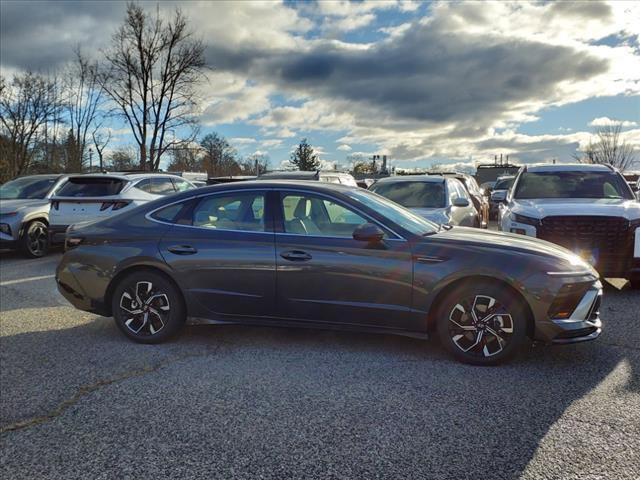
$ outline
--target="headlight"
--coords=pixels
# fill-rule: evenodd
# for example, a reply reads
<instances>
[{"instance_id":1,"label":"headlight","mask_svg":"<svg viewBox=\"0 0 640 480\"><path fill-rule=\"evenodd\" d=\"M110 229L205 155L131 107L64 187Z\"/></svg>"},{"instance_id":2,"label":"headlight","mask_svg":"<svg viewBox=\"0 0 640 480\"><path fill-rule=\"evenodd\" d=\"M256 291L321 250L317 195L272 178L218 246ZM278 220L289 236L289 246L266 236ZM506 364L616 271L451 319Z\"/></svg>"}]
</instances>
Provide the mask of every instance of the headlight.
<instances>
[{"instance_id":1,"label":"headlight","mask_svg":"<svg viewBox=\"0 0 640 480\"><path fill-rule=\"evenodd\" d=\"M540 224L540 220L535 218L529 217L522 215L514 213L510 213L510 219L515 222L530 225L537 226Z\"/></svg>"}]
</instances>

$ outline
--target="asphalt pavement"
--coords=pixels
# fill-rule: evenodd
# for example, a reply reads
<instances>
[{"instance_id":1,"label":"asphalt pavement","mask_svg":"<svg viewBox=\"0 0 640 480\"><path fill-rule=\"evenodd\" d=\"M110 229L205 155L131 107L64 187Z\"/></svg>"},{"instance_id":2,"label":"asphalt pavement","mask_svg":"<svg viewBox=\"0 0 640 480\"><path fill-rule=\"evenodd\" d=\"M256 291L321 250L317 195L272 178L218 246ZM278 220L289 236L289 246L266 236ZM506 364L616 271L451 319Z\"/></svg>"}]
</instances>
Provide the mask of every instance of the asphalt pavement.
<instances>
[{"instance_id":1,"label":"asphalt pavement","mask_svg":"<svg viewBox=\"0 0 640 480\"><path fill-rule=\"evenodd\" d=\"M566 346L525 346L515 361L503 366L490 368L465 366L449 358L436 342L383 335L227 326L192 326L172 342L156 346L139 345L126 340L111 320L75 310L56 292L53 276L60 253L37 260L26 260L13 253L0 253L0 479L220 478L273 479L295 478L572 479L638 479L640 466L640 293L607 286L602 311L605 331L596 342Z\"/></svg>"}]
</instances>

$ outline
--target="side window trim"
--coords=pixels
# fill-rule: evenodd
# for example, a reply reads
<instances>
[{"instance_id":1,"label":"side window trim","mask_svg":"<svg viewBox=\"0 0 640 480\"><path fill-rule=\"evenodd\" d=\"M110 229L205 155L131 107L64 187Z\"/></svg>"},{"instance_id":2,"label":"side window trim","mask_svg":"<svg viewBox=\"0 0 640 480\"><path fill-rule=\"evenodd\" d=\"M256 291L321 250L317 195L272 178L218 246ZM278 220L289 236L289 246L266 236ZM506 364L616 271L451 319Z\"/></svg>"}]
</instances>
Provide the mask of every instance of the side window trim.
<instances>
[{"instance_id":1,"label":"side window trim","mask_svg":"<svg viewBox=\"0 0 640 480\"><path fill-rule=\"evenodd\" d=\"M274 218L275 226L274 231L276 235L287 235L304 237L309 238L322 238L347 239L352 237L344 236L325 236L289 233L284 230L284 209L283 200L284 196L292 194L295 195L307 195L320 197L335 203L347 209L356 213L367 221L379 227L388 234L388 240L400 240L407 241L405 239L361 210L339 199L320 192L286 188L275 191L274 200L276 203L274 207L275 214Z\"/></svg>"},{"instance_id":2,"label":"side window trim","mask_svg":"<svg viewBox=\"0 0 640 480\"><path fill-rule=\"evenodd\" d=\"M150 221L182 228L188 228L209 231L207 232L218 231L235 232L253 234L274 234L273 223L272 208L268 199L274 193L272 188L257 188L255 189L242 189L228 190L212 193L203 193L192 196L186 199L182 199L166 204L151 211L146 214L145 218ZM249 192L256 192L260 193L264 196L265 208L264 217L265 231L259 231L240 230L224 229L213 229L191 225L175 223L178 218L182 218L187 214L192 215L195 208L205 197L218 196L233 193L247 193ZM153 217L153 214L177 203L184 203L189 205L182 209L179 214L174 219L174 223L167 222Z\"/></svg>"}]
</instances>

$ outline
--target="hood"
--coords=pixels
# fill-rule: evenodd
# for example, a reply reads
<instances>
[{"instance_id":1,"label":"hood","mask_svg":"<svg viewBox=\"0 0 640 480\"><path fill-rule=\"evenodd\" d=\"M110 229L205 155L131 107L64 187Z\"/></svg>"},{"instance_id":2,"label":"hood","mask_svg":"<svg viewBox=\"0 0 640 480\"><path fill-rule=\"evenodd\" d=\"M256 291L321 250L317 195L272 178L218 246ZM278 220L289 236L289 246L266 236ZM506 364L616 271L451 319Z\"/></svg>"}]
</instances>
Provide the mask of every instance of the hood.
<instances>
[{"instance_id":1,"label":"hood","mask_svg":"<svg viewBox=\"0 0 640 480\"><path fill-rule=\"evenodd\" d=\"M637 200L614 199L535 199L525 200L514 199L512 212L535 218L541 219L548 216L571 216L575 215L590 216L608 216L623 217L629 220L640 219L640 204Z\"/></svg>"},{"instance_id":2,"label":"hood","mask_svg":"<svg viewBox=\"0 0 640 480\"><path fill-rule=\"evenodd\" d=\"M458 241L485 247L489 247L504 250L517 251L536 255L540 255L555 259L560 259L572 266L582 269L593 271L592 267L574 253L564 248L550 242L523 235L514 234L467 227L454 227L449 230L438 233L436 237L451 241Z\"/></svg>"},{"instance_id":3,"label":"hood","mask_svg":"<svg viewBox=\"0 0 640 480\"><path fill-rule=\"evenodd\" d=\"M43 207L49 204L49 199L7 199L5 200L0 200L0 214L2 214L19 211L19 210L32 207Z\"/></svg>"},{"instance_id":4,"label":"hood","mask_svg":"<svg viewBox=\"0 0 640 480\"><path fill-rule=\"evenodd\" d=\"M448 224L450 220L448 208L409 208L412 212L428 220L438 224Z\"/></svg>"}]
</instances>

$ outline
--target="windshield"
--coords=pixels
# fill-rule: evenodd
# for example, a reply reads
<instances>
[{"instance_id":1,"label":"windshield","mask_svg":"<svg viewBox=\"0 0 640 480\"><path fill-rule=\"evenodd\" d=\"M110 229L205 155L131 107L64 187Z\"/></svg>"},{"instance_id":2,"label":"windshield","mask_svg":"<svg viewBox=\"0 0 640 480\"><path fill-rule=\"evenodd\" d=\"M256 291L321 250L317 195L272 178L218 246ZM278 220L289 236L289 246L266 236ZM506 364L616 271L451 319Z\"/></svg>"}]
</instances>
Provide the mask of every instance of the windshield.
<instances>
[{"instance_id":1,"label":"windshield","mask_svg":"<svg viewBox=\"0 0 640 480\"><path fill-rule=\"evenodd\" d=\"M510 178L498 180L493 188L495 190L508 190L512 186L515 179L515 177Z\"/></svg>"},{"instance_id":2,"label":"windshield","mask_svg":"<svg viewBox=\"0 0 640 480\"><path fill-rule=\"evenodd\" d=\"M632 193L620 175L614 172L597 172L566 171L562 172L527 172L523 173L517 185L514 198L523 199L546 198L581 198L604 199L633 199Z\"/></svg>"},{"instance_id":3,"label":"windshield","mask_svg":"<svg viewBox=\"0 0 640 480\"><path fill-rule=\"evenodd\" d=\"M48 177L44 178L40 177L23 177L8 182L0 186L0 199L44 199L57 180L55 177Z\"/></svg>"},{"instance_id":4,"label":"windshield","mask_svg":"<svg viewBox=\"0 0 640 480\"><path fill-rule=\"evenodd\" d=\"M380 183L371 187L370 190L391 200L407 208L442 208L446 207L444 182L427 182L413 181L404 182L398 182Z\"/></svg>"},{"instance_id":5,"label":"windshield","mask_svg":"<svg viewBox=\"0 0 640 480\"><path fill-rule=\"evenodd\" d=\"M413 234L418 235L422 235L436 233L439 229L438 225L419 216L399 205L383 197L369 191L358 189L344 191L345 194L372 209Z\"/></svg>"}]
</instances>

